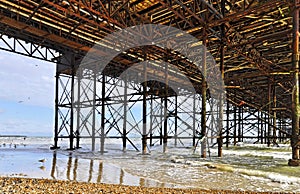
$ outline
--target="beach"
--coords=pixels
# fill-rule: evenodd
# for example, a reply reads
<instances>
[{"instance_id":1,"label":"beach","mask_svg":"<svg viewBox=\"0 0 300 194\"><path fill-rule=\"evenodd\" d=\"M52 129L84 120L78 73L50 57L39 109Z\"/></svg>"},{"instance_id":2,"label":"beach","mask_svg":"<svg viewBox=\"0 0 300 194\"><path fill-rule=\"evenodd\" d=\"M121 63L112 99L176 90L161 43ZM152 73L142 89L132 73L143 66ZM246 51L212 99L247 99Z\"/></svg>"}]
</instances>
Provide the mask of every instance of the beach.
<instances>
[{"instance_id":1,"label":"beach","mask_svg":"<svg viewBox=\"0 0 300 194\"><path fill-rule=\"evenodd\" d=\"M175 147L170 145L167 152L163 153L160 145L153 146L148 154L144 155L130 148L126 152L122 151L119 143L114 140L107 139L105 153L91 152L89 141L85 143L81 149L71 151L67 149L67 142L58 150L49 150L51 138L39 137L29 137L25 140L21 139L2 139L0 143L0 166L1 188L0 192L26 193L31 191L35 193L102 193L124 193L128 192L133 193L245 193L245 190L249 193L293 193L300 192L300 168L288 167L287 162L290 157L290 148L285 146L268 148L264 145L246 145L224 149L224 156L220 158L216 156L216 149L211 149L207 158L201 158L197 149L195 153L193 147ZM57 189L65 189L60 191Z\"/></svg>"},{"instance_id":2,"label":"beach","mask_svg":"<svg viewBox=\"0 0 300 194\"><path fill-rule=\"evenodd\" d=\"M141 193L156 194L164 193L169 194L174 193L183 193L187 194L190 193L197 194L195 193L212 194L237 194L241 193L246 194L263 193L261 194L272 193L270 192L258 192L244 191L216 190L188 189L166 188L154 188L135 186L130 186L111 184L88 183L72 181L65 181L44 179L18 178L0 177L0 192L3 193L126 193L137 194ZM283 191L278 193L284 193Z\"/></svg>"}]
</instances>

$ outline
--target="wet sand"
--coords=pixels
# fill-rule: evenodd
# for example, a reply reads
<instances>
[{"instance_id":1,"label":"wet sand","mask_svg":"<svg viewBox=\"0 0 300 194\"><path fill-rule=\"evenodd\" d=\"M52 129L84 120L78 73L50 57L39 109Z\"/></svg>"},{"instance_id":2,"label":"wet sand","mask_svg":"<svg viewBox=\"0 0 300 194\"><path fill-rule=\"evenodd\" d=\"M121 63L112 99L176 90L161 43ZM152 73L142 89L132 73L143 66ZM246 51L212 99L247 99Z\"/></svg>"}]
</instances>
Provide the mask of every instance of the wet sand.
<instances>
[{"instance_id":1,"label":"wet sand","mask_svg":"<svg viewBox=\"0 0 300 194\"><path fill-rule=\"evenodd\" d=\"M0 177L0 193L130 193L135 194L146 193L150 194L171 193L191 193L195 194L198 193L209 194L237 194L235 193L252 194L259 192L243 191L216 190L187 189L163 188L151 188L134 186L130 186L111 184L89 183L70 181L53 180L45 179L22 178L8 177ZM270 193L272 192L261 192L263 194Z\"/></svg>"}]
</instances>

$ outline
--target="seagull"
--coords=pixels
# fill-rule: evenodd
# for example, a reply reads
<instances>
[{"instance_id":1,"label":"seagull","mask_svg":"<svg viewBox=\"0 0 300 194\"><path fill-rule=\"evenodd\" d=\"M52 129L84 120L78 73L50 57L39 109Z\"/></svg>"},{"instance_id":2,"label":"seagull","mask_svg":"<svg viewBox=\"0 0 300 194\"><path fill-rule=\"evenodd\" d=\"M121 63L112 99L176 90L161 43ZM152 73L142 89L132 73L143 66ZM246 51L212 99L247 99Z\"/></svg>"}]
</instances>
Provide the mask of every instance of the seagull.
<instances>
[{"instance_id":1,"label":"seagull","mask_svg":"<svg viewBox=\"0 0 300 194\"><path fill-rule=\"evenodd\" d=\"M47 168L45 166L41 166L39 167L41 170L45 170Z\"/></svg>"},{"instance_id":2,"label":"seagull","mask_svg":"<svg viewBox=\"0 0 300 194\"><path fill-rule=\"evenodd\" d=\"M37 160L42 163L43 163L47 160L45 158L43 159Z\"/></svg>"}]
</instances>

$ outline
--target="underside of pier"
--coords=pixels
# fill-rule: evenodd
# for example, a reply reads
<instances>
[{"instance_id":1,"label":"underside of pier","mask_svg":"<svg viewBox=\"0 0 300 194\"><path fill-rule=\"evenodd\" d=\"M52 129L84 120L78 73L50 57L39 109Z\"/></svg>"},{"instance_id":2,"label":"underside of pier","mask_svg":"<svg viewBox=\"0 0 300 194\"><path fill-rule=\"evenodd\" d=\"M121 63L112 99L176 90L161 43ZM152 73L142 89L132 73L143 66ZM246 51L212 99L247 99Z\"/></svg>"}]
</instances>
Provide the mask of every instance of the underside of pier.
<instances>
[{"instance_id":1,"label":"underside of pier","mask_svg":"<svg viewBox=\"0 0 300 194\"><path fill-rule=\"evenodd\" d=\"M115 0L1 0L0 5L0 33L1 49L27 56L57 63L54 138L54 149L59 148L59 138L69 139L69 149L80 148L81 139L90 139L93 150L105 151L105 139L110 138L120 142L121 149L136 149L146 154L152 145L161 144L166 152L168 146L181 146L202 144L202 157L206 157L206 146L218 146L218 155L222 156L222 147L241 142L261 143L271 145L289 142L292 147L292 156L289 165L299 165L300 156L299 115L299 0ZM87 65L87 57L96 57L94 66ZM140 140L137 144L136 137Z\"/></svg>"}]
</instances>

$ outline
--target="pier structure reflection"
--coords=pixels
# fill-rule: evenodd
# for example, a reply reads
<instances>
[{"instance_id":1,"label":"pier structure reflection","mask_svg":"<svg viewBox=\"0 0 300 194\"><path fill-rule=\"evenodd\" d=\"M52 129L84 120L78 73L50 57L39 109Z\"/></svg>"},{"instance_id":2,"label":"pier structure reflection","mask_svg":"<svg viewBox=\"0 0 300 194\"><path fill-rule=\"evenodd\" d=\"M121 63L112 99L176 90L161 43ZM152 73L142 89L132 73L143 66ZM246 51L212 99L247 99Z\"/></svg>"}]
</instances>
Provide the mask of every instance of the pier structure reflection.
<instances>
[{"instance_id":1,"label":"pier structure reflection","mask_svg":"<svg viewBox=\"0 0 300 194\"><path fill-rule=\"evenodd\" d=\"M165 187L165 184L157 181L133 175L127 172L124 169L110 163L109 160L93 159L89 159L81 158L77 156L73 156L72 152L70 152L67 158L59 158L56 151L54 151L52 161L50 173L51 178L57 180L64 180L84 182L102 183L111 184L129 185L147 187Z\"/></svg>"}]
</instances>

